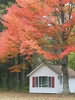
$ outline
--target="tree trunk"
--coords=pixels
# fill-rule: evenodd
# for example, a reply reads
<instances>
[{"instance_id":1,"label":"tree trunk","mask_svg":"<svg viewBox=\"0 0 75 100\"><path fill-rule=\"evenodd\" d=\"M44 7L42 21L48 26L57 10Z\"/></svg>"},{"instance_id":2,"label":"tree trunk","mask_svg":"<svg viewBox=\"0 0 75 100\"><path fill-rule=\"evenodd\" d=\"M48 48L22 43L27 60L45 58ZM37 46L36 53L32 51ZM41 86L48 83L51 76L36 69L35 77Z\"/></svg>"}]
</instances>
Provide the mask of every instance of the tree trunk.
<instances>
[{"instance_id":1,"label":"tree trunk","mask_svg":"<svg viewBox=\"0 0 75 100\"><path fill-rule=\"evenodd\" d=\"M16 72L16 90L20 89L19 88L19 72ZM19 64L18 55L15 57L15 65L18 64Z\"/></svg>"},{"instance_id":2,"label":"tree trunk","mask_svg":"<svg viewBox=\"0 0 75 100\"><path fill-rule=\"evenodd\" d=\"M63 79L63 92L64 94L68 94L70 92L69 89L69 84L68 80L69 82L68 78L69 80L68 71L68 56L65 56L62 60L61 65L62 65ZM65 14L62 8L60 15L61 13L60 20L61 20L60 24L64 25L65 21ZM65 42L65 34L67 33L63 32L62 32L61 36L62 42L60 42L60 44L64 44ZM61 49L61 52L65 51L64 50L64 49L65 48ZM63 8L63 5L60 7Z\"/></svg>"},{"instance_id":3,"label":"tree trunk","mask_svg":"<svg viewBox=\"0 0 75 100\"><path fill-rule=\"evenodd\" d=\"M25 84L25 74L24 76L25 72L26 71L22 70L21 75L21 87L23 91Z\"/></svg>"},{"instance_id":4,"label":"tree trunk","mask_svg":"<svg viewBox=\"0 0 75 100\"><path fill-rule=\"evenodd\" d=\"M62 66L63 78L63 93L65 94L69 94L70 93L69 88L69 81L68 68L68 56L65 56L62 60Z\"/></svg>"},{"instance_id":5,"label":"tree trunk","mask_svg":"<svg viewBox=\"0 0 75 100\"><path fill-rule=\"evenodd\" d=\"M19 72L16 72L16 90L19 90Z\"/></svg>"}]
</instances>

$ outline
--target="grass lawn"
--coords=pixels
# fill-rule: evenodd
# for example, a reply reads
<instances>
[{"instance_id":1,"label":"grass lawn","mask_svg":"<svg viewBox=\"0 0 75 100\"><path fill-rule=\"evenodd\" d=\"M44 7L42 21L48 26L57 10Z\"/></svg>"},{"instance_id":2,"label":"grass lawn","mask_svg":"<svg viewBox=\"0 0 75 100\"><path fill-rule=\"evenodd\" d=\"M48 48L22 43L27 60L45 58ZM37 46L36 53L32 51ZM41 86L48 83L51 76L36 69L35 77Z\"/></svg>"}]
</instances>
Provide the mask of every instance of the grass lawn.
<instances>
[{"instance_id":1,"label":"grass lawn","mask_svg":"<svg viewBox=\"0 0 75 100\"><path fill-rule=\"evenodd\" d=\"M14 92L10 91L12 92L0 92L0 100L75 100L75 94L69 95L65 95L67 96L63 95L49 94L34 94L24 93L20 92L22 93L18 92Z\"/></svg>"}]
</instances>

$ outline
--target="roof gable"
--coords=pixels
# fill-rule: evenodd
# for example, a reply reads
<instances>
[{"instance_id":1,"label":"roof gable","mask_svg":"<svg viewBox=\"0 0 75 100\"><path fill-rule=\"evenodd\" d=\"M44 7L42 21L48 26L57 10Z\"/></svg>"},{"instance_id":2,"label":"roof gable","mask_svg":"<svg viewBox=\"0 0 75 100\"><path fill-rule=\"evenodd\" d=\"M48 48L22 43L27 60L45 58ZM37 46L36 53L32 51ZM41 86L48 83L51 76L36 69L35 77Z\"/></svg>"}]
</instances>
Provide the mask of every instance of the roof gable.
<instances>
[{"instance_id":1,"label":"roof gable","mask_svg":"<svg viewBox=\"0 0 75 100\"><path fill-rule=\"evenodd\" d=\"M34 71L35 73L38 69L39 71L39 68L45 66L49 68L53 71L59 75L62 75L62 69L61 71L62 66L60 65L54 65L41 63L39 66L38 66L32 71L27 75L28 77L32 75L33 73L34 75ZM75 71L70 68L68 68L69 77L74 78L75 78Z\"/></svg>"},{"instance_id":2,"label":"roof gable","mask_svg":"<svg viewBox=\"0 0 75 100\"><path fill-rule=\"evenodd\" d=\"M47 67L57 74L61 74L61 72L59 70L58 72L54 69L52 65L49 65L49 66L43 63L42 63L38 66L27 75L28 77L32 75L33 74L42 67L44 66Z\"/></svg>"}]
</instances>

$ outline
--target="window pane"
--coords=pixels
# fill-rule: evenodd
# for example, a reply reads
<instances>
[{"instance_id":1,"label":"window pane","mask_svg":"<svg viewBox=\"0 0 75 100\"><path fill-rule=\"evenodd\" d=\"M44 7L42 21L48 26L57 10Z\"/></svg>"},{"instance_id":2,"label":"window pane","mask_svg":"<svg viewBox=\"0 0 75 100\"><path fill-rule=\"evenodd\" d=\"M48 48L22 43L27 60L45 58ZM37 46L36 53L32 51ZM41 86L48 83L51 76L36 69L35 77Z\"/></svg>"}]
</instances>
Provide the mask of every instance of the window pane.
<instances>
[{"instance_id":1,"label":"window pane","mask_svg":"<svg viewBox=\"0 0 75 100\"><path fill-rule=\"evenodd\" d=\"M39 87L49 87L49 78L47 77L39 77Z\"/></svg>"},{"instance_id":2,"label":"window pane","mask_svg":"<svg viewBox=\"0 0 75 100\"><path fill-rule=\"evenodd\" d=\"M36 77L36 87L38 87L38 77Z\"/></svg>"},{"instance_id":3,"label":"window pane","mask_svg":"<svg viewBox=\"0 0 75 100\"><path fill-rule=\"evenodd\" d=\"M51 77L49 77L49 87L51 87Z\"/></svg>"},{"instance_id":4,"label":"window pane","mask_svg":"<svg viewBox=\"0 0 75 100\"><path fill-rule=\"evenodd\" d=\"M42 87L48 87L48 77L42 77Z\"/></svg>"},{"instance_id":5,"label":"window pane","mask_svg":"<svg viewBox=\"0 0 75 100\"><path fill-rule=\"evenodd\" d=\"M43 86L42 85L42 77L39 77L39 87Z\"/></svg>"}]
</instances>

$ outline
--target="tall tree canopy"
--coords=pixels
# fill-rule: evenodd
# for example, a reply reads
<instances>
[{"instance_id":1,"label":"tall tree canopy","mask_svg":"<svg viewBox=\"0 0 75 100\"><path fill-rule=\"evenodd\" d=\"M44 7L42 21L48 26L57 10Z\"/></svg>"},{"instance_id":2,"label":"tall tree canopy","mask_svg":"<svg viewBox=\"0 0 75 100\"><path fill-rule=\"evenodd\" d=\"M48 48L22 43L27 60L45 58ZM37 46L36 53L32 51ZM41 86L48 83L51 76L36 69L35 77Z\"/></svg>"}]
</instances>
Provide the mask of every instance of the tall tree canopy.
<instances>
[{"instance_id":1,"label":"tall tree canopy","mask_svg":"<svg viewBox=\"0 0 75 100\"><path fill-rule=\"evenodd\" d=\"M8 57L8 55L14 56L18 54L22 54L25 55L26 58L29 59L31 55L35 52L36 52L43 55L46 58L50 60L55 59L61 59L61 62L63 74L63 82L66 82L67 84L64 85L64 89L66 93L68 91L68 82L67 77L68 79L67 66L67 55L71 52L75 52L75 28L74 30L75 24L75 4L74 6L75 0L29 0L16 0L16 3L14 4L9 8L7 8L7 14L6 14L1 18L1 22L5 25L7 29L2 32L0 38L0 59L4 59L4 58Z\"/></svg>"},{"instance_id":2,"label":"tall tree canopy","mask_svg":"<svg viewBox=\"0 0 75 100\"><path fill-rule=\"evenodd\" d=\"M69 0L63 0L65 1L59 0L54 0L56 1L48 0L30 0L32 1L24 0L25 1L20 0L16 0L17 3L12 5L11 7L7 9L8 11L8 13L2 17L4 18L0 19L4 22L3 23L7 28L7 30L5 30L1 33L1 37L0 41L5 43L1 43L3 45L0 48L2 52L5 50L5 52L9 52L7 53L0 53L2 56L0 56L1 57L3 57L4 54L8 55L8 53L10 54L11 52L31 54L33 53L31 52L37 50L38 53L42 54L48 58L49 59L53 59L62 58L66 55L73 51L75 51L75 46L74 48L75 39L74 41L75 36L74 31L74 22L75 14L73 9L74 7L73 2L74 4L74 0L73 1ZM46 51L42 49L45 47L46 47L46 42L47 44L47 48L50 49L49 51L45 52ZM54 40L55 42L47 43L47 39L48 40L52 41ZM48 36L48 38L44 38L47 34ZM54 50L58 52L55 54ZM7 49L3 49L3 48L7 48ZM27 53L28 51L30 53ZM5 42L10 42L8 43ZM4 47L3 44L5 45ZM51 49L51 53L50 51ZM44 39L41 39L42 38ZM42 46L43 45L45 46ZM21 50L18 50L19 49ZM27 52L26 51L27 49Z\"/></svg>"}]
</instances>

